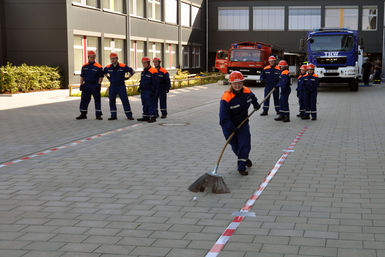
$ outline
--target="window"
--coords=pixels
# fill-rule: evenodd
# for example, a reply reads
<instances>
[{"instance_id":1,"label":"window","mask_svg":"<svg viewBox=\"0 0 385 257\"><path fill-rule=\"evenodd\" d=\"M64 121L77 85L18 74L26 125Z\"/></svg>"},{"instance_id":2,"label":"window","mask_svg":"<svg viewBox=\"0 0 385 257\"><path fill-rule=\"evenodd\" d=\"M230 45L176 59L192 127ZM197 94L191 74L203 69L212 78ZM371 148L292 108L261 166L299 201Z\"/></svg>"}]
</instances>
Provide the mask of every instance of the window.
<instances>
[{"instance_id":1,"label":"window","mask_svg":"<svg viewBox=\"0 0 385 257\"><path fill-rule=\"evenodd\" d=\"M110 59L109 55L113 52L117 54L120 62L124 62L125 58L124 49L124 40L120 39L113 39L105 38L104 41L103 64L105 66L110 63Z\"/></svg>"},{"instance_id":2,"label":"window","mask_svg":"<svg viewBox=\"0 0 385 257\"><path fill-rule=\"evenodd\" d=\"M131 41L130 48L130 66L136 70L140 71L144 68L142 68L141 60L144 55L145 43L146 42L140 41Z\"/></svg>"},{"instance_id":3,"label":"window","mask_svg":"<svg viewBox=\"0 0 385 257\"><path fill-rule=\"evenodd\" d=\"M254 7L253 10L253 30L284 30L285 22L285 14L284 7Z\"/></svg>"},{"instance_id":4,"label":"window","mask_svg":"<svg viewBox=\"0 0 385 257\"><path fill-rule=\"evenodd\" d=\"M103 5L104 8L112 11L119 12L123 13L123 0L104 0Z\"/></svg>"},{"instance_id":5,"label":"window","mask_svg":"<svg viewBox=\"0 0 385 257\"><path fill-rule=\"evenodd\" d=\"M160 43L154 43L150 42L149 45L148 50L148 54L151 59L156 58L154 57L158 57L161 58L162 50L162 44Z\"/></svg>"},{"instance_id":6,"label":"window","mask_svg":"<svg viewBox=\"0 0 385 257\"><path fill-rule=\"evenodd\" d=\"M235 7L233 8L219 8L218 11L218 30L222 31L225 30L241 30L245 31L249 30L249 8L239 8Z\"/></svg>"},{"instance_id":7,"label":"window","mask_svg":"<svg viewBox=\"0 0 385 257\"><path fill-rule=\"evenodd\" d=\"M171 23L177 24L177 0L165 0L165 21Z\"/></svg>"},{"instance_id":8,"label":"window","mask_svg":"<svg viewBox=\"0 0 385 257\"><path fill-rule=\"evenodd\" d=\"M181 5L181 25L183 26L190 27L190 5L182 2Z\"/></svg>"},{"instance_id":9,"label":"window","mask_svg":"<svg viewBox=\"0 0 385 257\"><path fill-rule=\"evenodd\" d=\"M130 14L136 16L144 17L144 0L130 0Z\"/></svg>"},{"instance_id":10,"label":"window","mask_svg":"<svg viewBox=\"0 0 385 257\"><path fill-rule=\"evenodd\" d=\"M74 73L76 74L80 74L83 63L84 65L88 60L88 51L93 50L96 54L96 61L98 61L98 47L99 41L97 37L82 36L74 35Z\"/></svg>"},{"instance_id":11,"label":"window","mask_svg":"<svg viewBox=\"0 0 385 257\"><path fill-rule=\"evenodd\" d=\"M200 48L198 47L193 47L193 68L200 68L201 64L200 63Z\"/></svg>"},{"instance_id":12,"label":"window","mask_svg":"<svg viewBox=\"0 0 385 257\"><path fill-rule=\"evenodd\" d=\"M356 7L326 7L325 12L325 26L328 27L334 27L347 28L357 30L358 28L358 8Z\"/></svg>"},{"instance_id":13,"label":"window","mask_svg":"<svg viewBox=\"0 0 385 257\"><path fill-rule=\"evenodd\" d=\"M161 9L160 0L147 0L147 17L151 19L157 20L161 20Z\"/></svg>"},{"instance_id":14,"label":"window","mask_svg":"<svg viewBox=\"0 0 385 257\"><path fill-rule=\"evenodd\" d=\"M377 30L377 6L365 6L363 7L362 20L362 30L369 31L373 30Z\"/></svg>"},{"instance_id":15,"label":"window","mask_svg":"<svg viewBox=\"0 0 385 257\"><path fill-rule=\"evenodd\" d=\"M94 7L98 8L98 1L96 0L73 0L73 2L80 3L80 4Z\"/></svg>"},{"instance_id":16,"label":"window","mask_svg":"<svg viewBox=\"0 0 385 257\"><path fill-rule=\"evenodd\" d=\"M289 7L289 30L313 30L313 29L321 27L321 8L319 7Z\"/></svg>"},{"instance_id":17,"label":"window","mask_svg":"<svg viewBox=\"0 0 385 257\"><path fill-rule=\"evenodd\" d=\"M177 45L173 44L166 44L165 47L164 59L163 64L165 68L170 69L176 69L177 57Z\"/></svg>"},{"instance_id":18,"label":"window","mask_svg":"<svg viewBox=\"0 0 385 257\"><path fill-rule=\"evenodd\" d=\"M183 54L183 68L188 68L190 67L189 62L189 46L183 46L183 50L182 48Z\"/></svg>"},{"instance_id":19,"label":"window","mask_svg":"<svg viewBox=\"0 0 385 257\"><path fill-rule=\"evenodd\" d=\"M191 11L192 19L192 26L196 28L201 28L201 17L200 8L193 6L192 7Z\"/></svg>"}]
</instances>

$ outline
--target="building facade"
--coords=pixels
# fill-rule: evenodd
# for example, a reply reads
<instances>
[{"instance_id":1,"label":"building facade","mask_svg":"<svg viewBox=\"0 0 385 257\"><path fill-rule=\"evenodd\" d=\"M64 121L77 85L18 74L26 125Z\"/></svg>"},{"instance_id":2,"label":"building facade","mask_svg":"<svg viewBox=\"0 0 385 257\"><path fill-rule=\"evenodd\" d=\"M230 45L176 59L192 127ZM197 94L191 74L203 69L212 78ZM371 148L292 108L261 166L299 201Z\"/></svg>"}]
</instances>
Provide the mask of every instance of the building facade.
<instances>
[{"instance_id":1,"label":"building facade","mask_svg":"<svg viewBox=\"0 0 385 257\"><path fill-rule=\"evenodd\" d=\"M204 50L206 46L204 19L204 0L66 0L31 0L27 2L20 0L2 0L2 12L0 23L2 39L0 44L2 65L8 61L16 65L22 64L59 66L63 71L66 84L78 84L81 67L87 60L87 51L92 50L97 53L97 61L103 65L109 64L109 55L112 51L117 53L121 61L127 63L137 71L141 70L141 56L162 57L164 67L174 73L178 67L195 72L202 70L205 66L205 59Z\"/></svg>"},{"instance_id":2,"label":"building facade","mask_svg":"<svg viewBox=\"0 0 385 257\"><path fill-rule=\"evenodd\" d=\"M285 52L292 54L301 54L299 47L300 38L306 38L306 32L321 27L338 27L358 30L364 44L364 54L380 59L383 51L384 7L384 1L374 0L335 0L331 1L301 0L277 1L279 0L251 1L210 0L209 5L209 65L213 66L216 50L221 49L229 49L232 43L244 41L258 41L272 44L278 47L283 48Z\"/></svg>"}]
</instances>

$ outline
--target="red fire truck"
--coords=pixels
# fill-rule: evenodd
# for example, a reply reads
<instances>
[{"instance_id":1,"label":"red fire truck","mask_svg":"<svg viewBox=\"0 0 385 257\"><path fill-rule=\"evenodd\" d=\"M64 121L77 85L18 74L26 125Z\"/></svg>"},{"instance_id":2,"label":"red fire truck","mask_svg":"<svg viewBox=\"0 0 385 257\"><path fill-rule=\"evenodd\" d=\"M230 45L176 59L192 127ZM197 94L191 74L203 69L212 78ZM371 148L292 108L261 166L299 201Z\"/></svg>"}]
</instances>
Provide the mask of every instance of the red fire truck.
<instances>
[{"instance_id":1,"label":"red fire truck","mask_svg":"<svg viewBox=\"0 0 385 257\"><path fill-rule=\"evenodd\" d=\"M283 50L273 47L272 45L259 42L241 42L232 44L231 49L227 50L218 50L216 55L215 68L224 74L227 74L226 79L232 71L241 71L247 81L259 83L260 81L260 76L261 72L266 65L268 65L268 56L275 55L279 59L283 57Z\"/></svg>"}]
</instances>

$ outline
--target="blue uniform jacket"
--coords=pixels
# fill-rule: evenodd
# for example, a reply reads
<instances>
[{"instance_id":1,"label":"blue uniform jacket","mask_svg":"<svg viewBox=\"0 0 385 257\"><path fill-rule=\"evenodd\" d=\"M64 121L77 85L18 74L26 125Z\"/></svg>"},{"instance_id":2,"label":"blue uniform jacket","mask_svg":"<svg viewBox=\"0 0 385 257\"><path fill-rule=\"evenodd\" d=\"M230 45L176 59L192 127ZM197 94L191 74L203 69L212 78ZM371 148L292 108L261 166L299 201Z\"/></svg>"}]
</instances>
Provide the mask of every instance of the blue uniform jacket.
<instances>
[{"instance_id":1,"label":"blue uniform jacket","mask_svg":"<svg viewBox=\"0 0 385 257\"><path fill-rule=\"evenodd\" d=\"M306 74L304 77L304 89L307 91L316 91L319 85L319 80L317 75L315 74L309 75L311 74Z\"/></svg>"},{"instance_id":2,"label":"blue uniform jacket","mask_svg":"<svg viewBox=\"0 0 385 257\"><path fill-rule=\"evenodd\" d=\"M80 75L83 79L85 83L86 84L97 85L99 80L99 78L103 77L103 69L101 65L99 63L95 62L93 63L87 63L83 65L81 71L81 75Z\"/></svg>"},{"instance_id":3,"label":"blue uniform jacket","mask_svg":"<svg viewBox=\"0 0 385 257\"><path fill-rule=\"evenodd\" d=\"M148 68L143 70L141 74L141 78L139 87L141 91L150 91L153 93L157 93L159 88L158 70L151 66Z\"/></svg>"},{"instance_id":4,"label":"blue uniform jacket","mask_svg":"<svg viewBox=\"0 0 385 257\"><path fill-rule=\"evenodd\" d=\"M299 91L303 91L304 89L304 76L308 74L301 75L303 74L299 75L297 85L297 89L295 90Z\"/></svg>"},{"instance_id":5,"label":"blue uniform jacket","mask_svg":"<svg viewBox=\"0 0 385 257\"><path fill-rule=\"evenodd\" d=\"M220 124L223 130L229 133L233 132L238 125L248 116L248 109L252 103L254 107L258 107L258 102L256 96L252 93L250 89L246 87L243 87L242 92L235 94L231 89L226 91L223 95L220 102L220 111L219 116L220 120Z\"/></svg>"},{"instance_id":6,"label":"blue uniform jacket","mask_svg":"<svg viewBox=\"0 0 385 257\"><path fill-rule=\"evenodd\" d=\"M159 90L166 91L168 92L171 87L171 84L169 75L168 71L165 68L161 67L158 70L159 86Z\"/></svg>"},{"instance_id":7,"label":"blue uniform jacket","mask_svg":"<svg viewBox=\"0 0 385 257\"><path fill-rule=\"evenodd\" d=\"M111 86L119 86L124 85L124 81L126 80L125 75L127 72L131 74L131 77L134 73L134 72L132 68L122 63L119 63L115 66L111 64L110 64L105 67L103 72L106 76L108 73L109 77L108 75L107 77L111 84Z\"/></svg>"},{"instance_id":8,"label":"blue uniform jacket","mask_svg":"<svg viewBox=\"0 0 385 257\"><path fill-rule=\"evenodd\" d=\"M277 87L280 87L281 89L281 93L283 90L283 92L289 89L291 84L290 74L289 70L286 70L282 71L280 76L279 79L279 83L278 81Z\"/></svg>"},{"instance_id":9,"label":"blue uniform jacket","mask_svg":"<svg viewBox=\"0 0 385 257\"><path fill-rule=\"evenodd\" d=\"M276 85L280 75L280 70L278 66L272 67L269 65L265 67L261 73L260 80L268 86L274 86Z\"/></svg>"}]
</instances>

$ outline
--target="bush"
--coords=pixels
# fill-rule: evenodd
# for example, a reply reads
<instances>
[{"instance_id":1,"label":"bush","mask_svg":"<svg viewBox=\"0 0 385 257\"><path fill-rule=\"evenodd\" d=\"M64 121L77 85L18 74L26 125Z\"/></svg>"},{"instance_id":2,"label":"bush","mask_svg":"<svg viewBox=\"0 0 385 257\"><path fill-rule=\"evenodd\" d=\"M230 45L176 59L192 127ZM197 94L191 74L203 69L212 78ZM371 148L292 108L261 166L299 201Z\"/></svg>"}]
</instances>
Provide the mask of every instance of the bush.
<instances>
[{"instance_id":1,"label":"bush","mask_svg":"<svg viewBox=\"0 0 385 257\"><path fill-rule=\"evenodd\" d=\"M10 62L5 66L0 66L0 93L12 93L20 91L23 92L50 89L59 89L63 84L62 77L58 68L51 67L47 66L29 66L25 64L18 66L13 66Z\"/></svg>"}]
</instances>

